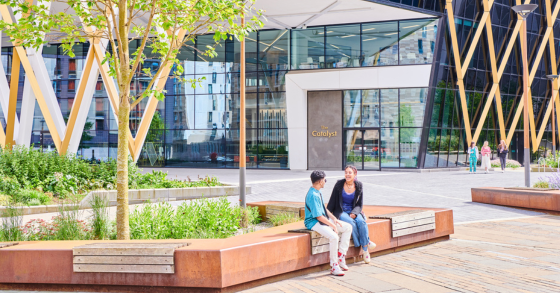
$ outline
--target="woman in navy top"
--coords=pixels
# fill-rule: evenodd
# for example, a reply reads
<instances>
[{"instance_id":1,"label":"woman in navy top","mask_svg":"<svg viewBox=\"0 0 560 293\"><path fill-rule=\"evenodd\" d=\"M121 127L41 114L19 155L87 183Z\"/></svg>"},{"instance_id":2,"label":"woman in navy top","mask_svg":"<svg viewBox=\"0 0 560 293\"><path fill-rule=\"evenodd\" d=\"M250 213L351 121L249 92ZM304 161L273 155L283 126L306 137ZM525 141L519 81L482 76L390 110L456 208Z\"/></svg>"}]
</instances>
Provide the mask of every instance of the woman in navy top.
<instances>
[{"instance_id":1,"label":"woman in navy top","mask_svg":"<svg viewBox=\"0 0 560 293\"><path fill-rule=\"evenodd\" d=\"M370 262L370 255L368 249L374 249L376 245L369 240L369 233L366 221L362 212L363 204L363 184L356 179L357 169L353 166L345 166L345 179L338 180L335 185L327 206L327 209L337 218L352 225L352 236L355 247L362 247L363 251L364 260L365 264Z\"/></svg>"}]
</instances>

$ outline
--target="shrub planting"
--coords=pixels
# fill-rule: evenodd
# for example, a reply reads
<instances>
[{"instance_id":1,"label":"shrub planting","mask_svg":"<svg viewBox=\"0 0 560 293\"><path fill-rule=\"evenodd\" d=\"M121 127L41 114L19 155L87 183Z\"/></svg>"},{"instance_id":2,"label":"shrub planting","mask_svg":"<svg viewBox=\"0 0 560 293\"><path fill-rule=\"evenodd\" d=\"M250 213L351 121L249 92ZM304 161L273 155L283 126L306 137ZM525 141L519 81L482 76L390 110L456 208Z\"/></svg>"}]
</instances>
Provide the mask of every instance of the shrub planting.
<instances>
[{"instance_id":1,"label":"shrub planting","mask_svg":"<svg viewBox=\"0 0 560 293\"><path fill-rule=\"evenodd\" d=\"M519 161L506 159L506 168L513 168L513 169L521 167L521 164L518 162ZM501 168L500 160L498 159L493 159L495 160L491 160L491 167L496 168Z\"/></svg>"},{"instance_id":2,"label":"shrub planting","mask_svg":"<svg viewBox=\"0 0 560 293\"><path fill-rule=\"evenodd\" d=\"M0 205L6 205L10 202L26 205L40 205L49 204L53 202L66 202L76 195L84 195L93 190L103 189L111 190L116 188L116 180L117 166L116 161L112 159L95 163L70 155L62 156L54 152L44 152L30 148L17 146L10 150L0 150L0 194L10 197L9 201L0 196ZM143 175L134 162L129 159L129 188L134 189L165 188L179 188L201 186L217 186L221 185L216 177L207 177L194 180L189 179L184 181L167 179L167 172L155 171Z\"/></svg>"},{"instance_id":3,"label":"shrub planting","mask_svg":"<svg viewBox=\"0 0 560 293\"><path fill-rule=\"evenodd\" d=\"M283 212L269 217L269 220L273 226L279 226L296 222L301 221L301 218L297 215L293 213L291 213Z\"/></svg>"},{"instance_id":4,"label":"shrub planting","mask_svg":"<svg viewBox=\"0 0 560 293\"><path fill-rule=\"evenodd\" d=\"M139 207L130 214L131 239L189 239L212 238L225 238L233 236L241 229L241 223L245 215L249 224L254 225L260 222L260 216L257 207L243 209L230 203L225 196L217 199L202 199L185 202L180 206L175 208L168 203L149 203ZM3 214L2 223L0 227L0 241L84 240L116 239L116 223L109 221L107 200L102 197L93 197L91 201L92 209L92 215L86 220L82 220L82 212L72 205L60 205L59 214L48 221L37 219L22 223L22 207L11 207Z\"/></svg>"}]
</instances>

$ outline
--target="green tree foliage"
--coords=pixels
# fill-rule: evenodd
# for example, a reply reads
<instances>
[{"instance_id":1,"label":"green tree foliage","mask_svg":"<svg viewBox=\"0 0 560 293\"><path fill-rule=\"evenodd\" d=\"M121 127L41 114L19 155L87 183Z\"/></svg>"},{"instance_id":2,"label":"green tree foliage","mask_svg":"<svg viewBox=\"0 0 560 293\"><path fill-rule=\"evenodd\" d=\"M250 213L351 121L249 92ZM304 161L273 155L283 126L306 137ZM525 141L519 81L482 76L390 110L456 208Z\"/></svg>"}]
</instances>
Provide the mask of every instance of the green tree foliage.
<instances>
[{"instance_id":1,"label":"green tree foliage","mask_svg":"<svg viewBox=\"0 0 560 293\"><path fill-rule=\"evenodd\" d=\"M58 8L64 7L62 11L57 13L50 13L50 0L37 0L37 2L22 0L0 0L0 4L8 5L18 20L15 24L5 19L0 20L0 30L4 31L16 44L24 47L37 49L42 45L55 41L60 42L64 52L70 56L74 56L73 47L76 43L89 41L95 48L103 40L108 40L109 45L102 64L108 64L110 76L115 79L119 94L118 107L117 195L117 223L118 239L130 239L130 232L128 221L128 162L129 154L128 143L130 110L144 98L152 96L159 100L164 100L164 90L157 88L157 80L171 68L176 68L172 74L181 76L184 71L180 61L176 58L182 49L197 50L201 54L211 57L217 56L212 45L205 48L196 48L192 46L197 35L211 33L215 41L224 40L233 36L240 39L263 24L260 18L261 12L251 7L255 0L113 0L61 0L56 2ZM130 88L131 81L140 74L150 80L144 91L132 94ZM160 59L162 65L156 70L141 66L148 57L152 59ZM240 21L241 15L250 15L250 19L243 26ZM135 48L131 47L131 42L139 42L139 46Z\"/></svg>"}]
</instances>

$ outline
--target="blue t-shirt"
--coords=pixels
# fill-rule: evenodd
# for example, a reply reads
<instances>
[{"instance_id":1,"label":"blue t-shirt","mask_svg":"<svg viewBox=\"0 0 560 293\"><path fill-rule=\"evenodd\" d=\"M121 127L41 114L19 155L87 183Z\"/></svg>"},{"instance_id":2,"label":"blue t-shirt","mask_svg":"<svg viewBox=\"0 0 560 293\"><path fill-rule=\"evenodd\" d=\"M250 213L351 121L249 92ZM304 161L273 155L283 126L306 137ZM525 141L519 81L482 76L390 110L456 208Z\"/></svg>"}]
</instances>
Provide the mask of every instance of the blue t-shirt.
<instances>
[{"instance_id":1,"label":"blue t-shirt","mask_svg":"<svg viewBox=\"0 0 560 293\"><path fill-rule=\"evenodd\" d=\"M306 196L305 203L305 218L304 223L307 229L311 229L314 225L318 223L317 217L324 216L328 218L326 214L321 192L311 186Z\"/></svg>"},{"instance_id":2,"label":"blue t-shirt","mask_svg":"<svg viewBox=\"0 0 560 293\"><path fill-rule=\"evenodd\" d=\"M349 194L343 189L342 193L343 207L343 211L347 213L349 213L353 208L353 200L354 202L355 191Z\"/></svg>"}]
</instances>

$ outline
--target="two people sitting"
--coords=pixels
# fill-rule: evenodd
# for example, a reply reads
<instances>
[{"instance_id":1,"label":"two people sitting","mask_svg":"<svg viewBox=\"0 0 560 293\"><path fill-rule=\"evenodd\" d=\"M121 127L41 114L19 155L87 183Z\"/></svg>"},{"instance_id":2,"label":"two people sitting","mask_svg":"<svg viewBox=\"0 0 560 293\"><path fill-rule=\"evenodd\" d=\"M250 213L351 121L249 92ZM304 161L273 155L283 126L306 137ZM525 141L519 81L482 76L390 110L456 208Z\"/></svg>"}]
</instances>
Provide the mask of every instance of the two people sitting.
<instances>
[{"instance_id":1,"label":"two people sitting","mask_svg":"<svg viewBox=\"0 0 560 293\"><path fill-rule=\"evenodd\" d=\"M310 187L305 199L305 224L306 228L317 232L329 240L331 274L338 276L344 276L344 271L349 270L345 260L349 245L351 235L353 238L355 247L363 247L364 263L370 263L370 258L369 249L375 248L375 244L369 240L369 233L363 212L363 185L355 179L357 172L356 167L350 166L345 167L345 178L336 182L326 209L321 192L327 182L326 175L323 171L313 171L311 175L312 187Z\"/></svg>"}]
</instances>

